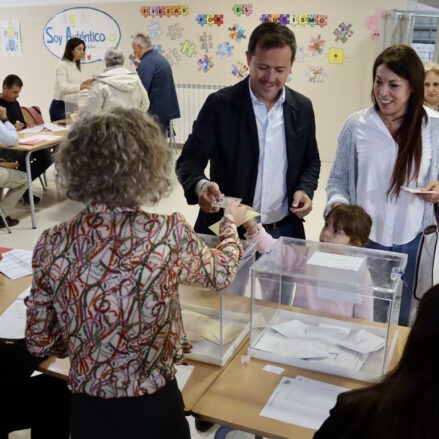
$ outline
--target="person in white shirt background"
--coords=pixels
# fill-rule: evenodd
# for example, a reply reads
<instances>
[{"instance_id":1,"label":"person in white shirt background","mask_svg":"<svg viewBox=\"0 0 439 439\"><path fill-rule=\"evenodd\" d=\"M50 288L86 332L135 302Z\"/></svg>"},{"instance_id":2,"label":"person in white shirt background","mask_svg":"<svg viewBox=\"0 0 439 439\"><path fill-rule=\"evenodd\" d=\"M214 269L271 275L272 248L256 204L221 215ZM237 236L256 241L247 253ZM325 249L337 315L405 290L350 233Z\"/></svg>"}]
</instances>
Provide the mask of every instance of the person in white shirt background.
<instances>
[{"instance_id":1,"label":"person in white shirt background","mask_svg":"<svg viewBox=\"0 0 439 439\"><path fill-rule=\"evenodd\" d=\"M327 209L338 203L358 204L368 212L373 221L369 244L370 248L394 251L408 254L408 262L404 276L399 323L408 326L417 252L423 230L428 226L435 223L433 204L439 202L439 115L424 106L424 66L415 51L410 46L396 45L387 48L376 59L373 68L372 106L350 116L343 127L338 140L338 148L327 185ZM401 186L419 187L426 191L438 192L433 194L413 194L403 190Z\"/></svg>"},{"instance_id":2,"label":"person in white shirt background","mask_svg":"<svg viewBox=\"0 0 439 439\"><path fill-rule=\"evenodd\" d=\"M0 191L3 191L3 188L9 188L8 192L1 200L0 196L0 208L5 216L9 226L16 226L20 221L9 216L12 211L27 188L27 178L25 173L17 170L14 168L18 167L18 162L0 162ZM0 142L5 146L13 146L18 144L18 135L16 129L9 121L4 107L0 107ZM5 224L0 219L0 228L4 228Z\"/></svg>"},{"instance_id":3,"label":"person in white shirt background","mask_svg":"<svg viewBox=\"0 0 439 439\"><path fill-rule=\"evenodd\" d=\"M81 61L84 56L86 48L84 41L75 37L67 41L64 53L62 59L58 64L56 68L56 76L54 92L54 96L49 109L50 119L53 121L65 119L65 107L64 96L70 94L78 92L85 89L89 90L93 80L89 79L84 81L81 80Z\"/></svg>"},{"instance_id":4,"label":"person in white shirt background","mask_svg":"<svg viewBox=\"0 0 439 439\"><path fill-rule=\"evenodd\" d=\"M425 105L431 108L436 111L439 111L439 64L435 63L430 63L425 66L425 79L424 83L425 87Z\"/></svg>"}]
</instances>

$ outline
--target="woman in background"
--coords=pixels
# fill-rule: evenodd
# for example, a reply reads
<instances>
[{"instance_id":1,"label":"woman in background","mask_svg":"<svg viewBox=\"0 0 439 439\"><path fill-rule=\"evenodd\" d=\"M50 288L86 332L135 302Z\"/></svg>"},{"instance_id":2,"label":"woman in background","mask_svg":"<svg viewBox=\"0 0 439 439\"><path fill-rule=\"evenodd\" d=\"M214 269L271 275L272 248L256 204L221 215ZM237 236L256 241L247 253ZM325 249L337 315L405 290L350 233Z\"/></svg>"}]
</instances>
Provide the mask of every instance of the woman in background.
<instances>
[{"instance_id":1,"label":"woman in background","mask_svg":"<svg viewBox=\"0 0 439 439\"><path fill-rule=\"evenodd\" d=\"M423 230L430 225L435 224L433 204L439 201L439 114L423 106L424 100L424 66L416 53L410 46L395 45L385 49L376 59L373 68L372 106L350 116L343 127L338 139L338 148L327 185L327 210L336 203L358 204L371 216L373 223L368 247L407 254L408 258L402 295L399 324L409 325L411 300L418 247ZM419 190L416 194L403 190L401 186L410 186L412 190ZM436 191L423 195L422 191Z\"/></svg>"},{"instance_id":2,"label":"woman in background","mask_svg":"<svg viewBox=\"0 0 439 439\"><path fill-rule=\"evenodd\" d=\"M218 247L211 249L202 242L181 214L161 215L145 211L140 207L143 202L154 203L170 192L171 153L158 125L141 110L115 107L109 111L94 115L85 115L77 120L61 145L57 158L57 166L69 198L85 203L86 207L72 219L45 231L35 246L33 258L33 280L30 296L26 299L27 313L26 339L29 350L35 356L70 356L69 384L72 392L71 415L72 438L138 439L148 437L160 439L189 439L190 435L181 394L175 379L175 364L183 361L183 352L189 348L183 326L178 290L179 284L199 284L219 290L231 284L243 252L234 222L245 222L246 208L242 206L228 206L221 222Z\"/></svg>"},{"instance_id":3,"label":"woman in background","mask_svg":"<svg viewBox=\"0 0 439 439\"><path fill-rule=\"evenodd\" d=\"M65 103L64 99L65 95L75 93L85 89L90 89L92 78L85 81L81 81L81 61L84 56L86 48L84 41L78 38L71 38L67 42L62 59L58 64L56 68L56 76L54 92L54 98L51 103L49 110L51 121L61 120L65 119Z\"/></svg>"},{"instance_id":4,"label":"woman in background","mask_svg":"<svg viewBox=\"0 0 439 439\"><path fill-rule=\"evenodd\" d=\"M436 111L439 111L439 64L434 63L430 63L425 66L425 78L424 82L425 88L425 105L426 105Z\"/></svg>"}]
</instances>

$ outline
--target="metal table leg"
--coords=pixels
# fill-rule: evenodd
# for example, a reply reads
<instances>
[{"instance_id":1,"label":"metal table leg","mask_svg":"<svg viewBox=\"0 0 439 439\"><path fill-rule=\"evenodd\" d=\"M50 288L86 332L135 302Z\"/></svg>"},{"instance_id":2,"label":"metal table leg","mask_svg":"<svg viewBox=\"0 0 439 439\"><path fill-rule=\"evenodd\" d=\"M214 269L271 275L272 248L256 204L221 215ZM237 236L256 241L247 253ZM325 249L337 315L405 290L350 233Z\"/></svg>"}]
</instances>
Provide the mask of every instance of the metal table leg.
<instances>
[{"instance_id":1,"label":"metal table leg","mask_svg":"<svg viewBox=\"0 0 439 439\"><path fill-rule=\"evenodd\" d=\"M28 182L28 191L30 208L32 224L32 229L36 229L35 209L32 188L32 180L31 173L30 158L32 151L27 151L25 157L26 171Z\"/></svg>"}]
</instances>

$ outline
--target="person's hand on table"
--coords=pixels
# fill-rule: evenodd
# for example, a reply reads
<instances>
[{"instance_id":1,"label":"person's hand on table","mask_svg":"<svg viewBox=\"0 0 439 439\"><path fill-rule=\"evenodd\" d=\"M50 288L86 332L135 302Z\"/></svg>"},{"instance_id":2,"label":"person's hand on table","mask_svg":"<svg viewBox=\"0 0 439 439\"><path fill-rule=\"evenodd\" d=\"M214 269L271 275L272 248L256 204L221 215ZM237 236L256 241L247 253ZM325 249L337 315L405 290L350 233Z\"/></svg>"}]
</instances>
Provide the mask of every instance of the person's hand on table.
<instances>
[{"instance_id":1,"label":"person's hand on table","mask_svg":"<svg viewBox=\"0 0 439 439\"><path fill-rule=\"evenodd\" d=\"M19 163L15 161L15 162L0 161L0 167L11 169L18 169L19 165Z\"/></svg>"},{"instance_id":2,"label":"person's hand on table","mask_svg":"<svg viewBox=\"0 0 439 439\"><path fill-rule=\"evenodd\" d=\"M14 125L14 126L17 131L21 131L24 127L24 124L17 120Z\"/></svg>"},{"instance_id":3,"label":"person's hand on table","mask_svg":"<svg viewBox=\"0 0 439 439\"><path fill-rule=\"evenodd\" d=\"M311 212L312 208L312 201L306 193L301 190L299 190L294 193L293 198L292 204L290 208L290 211L295 214L299 218L303 218Z\"/></svg>"},{"instance_id":4,"label":"person's hand on table","mask_svg":"<svg viewBox=\"0 0 439 439\"><path fill-rule=\"evenodd\" d=\"M223 196L219 188L218 184L214 182L209 181L204 183L201 189L199 196L199 203L200 209L207 213L215 213L219 211L219 207L214 207L211 205L213 201L217 200L221 200Z\"/></svg>"},{"instance_id":5,"label":"person's hand on table","mask_svg":"<svg viewBox=\"0 0 439 439\"><path fill-rule=\"evenodd\" d=\"M435 203L439 202L439 181L431 181L425 186L423 188L424 191L433 191L436 193L432 194L424 194L420 193L416 194L427 202Z\"/></svg>"}]
</instances>

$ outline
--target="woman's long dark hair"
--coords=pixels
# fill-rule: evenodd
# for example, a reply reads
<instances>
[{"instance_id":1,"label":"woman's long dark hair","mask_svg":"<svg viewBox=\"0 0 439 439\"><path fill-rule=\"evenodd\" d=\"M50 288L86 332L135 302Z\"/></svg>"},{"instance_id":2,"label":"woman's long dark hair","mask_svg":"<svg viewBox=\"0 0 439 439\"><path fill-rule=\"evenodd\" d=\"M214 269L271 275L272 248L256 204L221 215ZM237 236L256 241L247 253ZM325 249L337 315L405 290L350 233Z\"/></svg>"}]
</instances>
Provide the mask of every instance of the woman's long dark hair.
<instances>
[{"instance_id":1,"label":"woman's long dark hair","mask_svg":"<svg viewBox=\"0 0 439 439\"><path fill-rule=\"evenodd\" d=\"M435 439L439 438L439 284L431 288L422 299L419 306L418 314L407 340L403 354L396 368L391 372L379 383L363 389L354 390L347 395L346 401L355 401L359 398L367 400L368 407L372 408L375 415L372 419L364 419L368 426L372 422L371 438L376 439Z\"/></svg>"},{"instance_id":2,"label":"woman's long dark hair","mask_svg":"<svg viewBox=\"0 0 439 439\"><path fill-rule=\"evenodd\" d=\"M392 195L398 196L400 192L400 187L409 181L417 179L419 175L422 153L422 126L423 120L427 121L427 116L423 107L424 99L424 82L425 74L423 64L416 52L411 47L404 45L394 45L385 49L376 59L373 68L373 80L375 83L377 68L383 64L393 72L399 76L407 80L411 89L411 93L407 105L406 111L400 127L395 135L395 139L398 145L398 152L395 164L391 178L390 186L387 191L388 196ZM380 109L375 97L373 87L372 90L372 98L376 111L380 113Z\"/></svg>"},{"instance_id":3,"label":"woman's long dark hair","mask_svg":"<svg viewBox=\"0 0 439 439\"><path fill-rule=\"evenodd\" d=\"M84 47L84 52L86 48L85 42L79 38L73 37L67 41L62 59L67 59L65 60L73 61L73 55L72 51L78 46L82 44ZM78 70L81 70L80 64L80 60L77 60L76 63Z\"/></svg>"}]
</instances>

